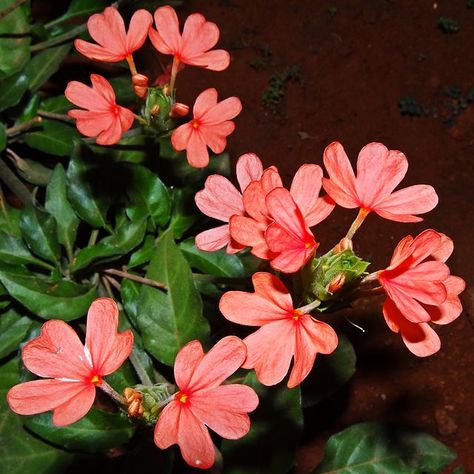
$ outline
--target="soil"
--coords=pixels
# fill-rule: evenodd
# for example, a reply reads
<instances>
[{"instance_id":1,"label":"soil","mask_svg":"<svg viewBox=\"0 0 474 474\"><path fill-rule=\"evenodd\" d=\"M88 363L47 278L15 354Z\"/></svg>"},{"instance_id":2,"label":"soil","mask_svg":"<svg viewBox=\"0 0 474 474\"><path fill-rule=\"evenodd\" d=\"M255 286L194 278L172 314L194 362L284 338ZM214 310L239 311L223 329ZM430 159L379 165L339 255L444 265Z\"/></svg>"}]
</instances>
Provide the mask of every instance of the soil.
<instances>
[{"instance_id":1,"label":"soil","mask_svg":"<svg viewBox=\"0 0 474 474\"><path fill-rule=\"evenodd\" d=\"M469 286L462 296L464 312L455 322L438 330L443 346L437 355L424 359L412 355L384 323L378 306L376 312L363 301L346 316L364 328L365 333L345 322L344 330L354 344L358 357L358 371L344 391L307 413L308 421L295 470L299 474L308 473L322 459L324 444L330 435L356 422L380 419L405 423L429 432L456 450L460 457L453 467L463 464L467 473L474 473L474 418L471 404L474 397L472 370L474 366L474 296L472 285L474 274L472 245L473 207L474 104L461 101L474 87L474 9L469 9L466 0L439 1L382 0L272 1L219 0L198 1L188 0L180 11L181 18L198 10L221 28L220 46L232 52L232 64L228 70L218 74L186 67L178 80L179 101L192 102L197 93L210 86L217 87L221 98L236 95L243 101L244 109L236 121L237 129L229 139L228 150L234 158L248 151L256 152L267 166L276 164L288 183L298 167L307 162L322 164L322 151L333 140L341 141L354 163L360 148L373 140L406 153L410 166L403 186L420 183L432 184L439 194L440 204L419 224L399 224L371 215L355 239L356 251L372 261L372 271L386 266L396 243L407 234L415 235L424 229L432 227L451 236L455 243L455 253L448 262L453 274L462 276ZM355 211L339 209L315 230L322 249L327 249L343 236L355 215ZM262 94L268 89L271 74L283 74L295 66L299 67L299 77L286 83L282 100L273 107L276 114L262 104ZM452 17L459 25L458 33L448 34L437 28L439 17ZM415 116L402 116L398 103L405 97L414 97L421 108L411 108Z\"/></svg>"}]
</instances>

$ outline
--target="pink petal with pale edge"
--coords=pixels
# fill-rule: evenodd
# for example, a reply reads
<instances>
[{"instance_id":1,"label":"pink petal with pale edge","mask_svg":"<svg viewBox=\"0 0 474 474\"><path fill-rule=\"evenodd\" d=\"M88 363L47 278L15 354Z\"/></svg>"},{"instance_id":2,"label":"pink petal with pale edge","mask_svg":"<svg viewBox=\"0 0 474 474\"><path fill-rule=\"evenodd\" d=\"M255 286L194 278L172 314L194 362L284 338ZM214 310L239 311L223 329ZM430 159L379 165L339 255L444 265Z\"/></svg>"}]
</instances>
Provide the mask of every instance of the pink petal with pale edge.
<instances>
[{"instance_id":1,"label":"pink petal with pale edge","mask_svg":"<svg viewBox=\"0 0 474 474\"><path fill-rule=\"evenodd\" d=\"M135 51L139 49L144 43L148 35L148 32L151 26L153 21L153 17L148 11L143 9L138 9L133 15L130 21L129 29L126 36L127 45L127 49L128 55Z\"/></svg>"},{"instance_id":2,"label":"pink petal with pale edge","mask_svg":"<svg viewBox=\"0 0 474 474\"><path fill-rule=\"evenodd\" d=\"M193 109L193 115L195 119L199 119L214 107L217 105L218 94L216 88L208 88L199 94L194 104Z\"/></svg>"},{"instance_id":3,"label":"pink petal with pale edge","mask_svg":"<svg viewBox=\"0 0 474 474\"><path fill-rule=\"evenodd\" d=\"M117 9L113 7L106 7L103 13L98 13L91 16L87 23L89 33L93 40L100 45L111 52L122 56L122 60L127 54L127 49L125 25L121 16Z\"/></svg>"},{"instance_id":4,"label":"pink petal with pale edge","mask_svg":"<svg viewBox=\"0 0 474 474\"><path fill-rule=\"evenodd\" d=\"M195 243L196 247L200 250L211 252L216 251L224 247L230 243L229 225L224 225L222 226L216 227L200 233L195 238Z\"/></svg>"},{"instance_id":5,"label":"pink petal with pale edge","mask_svg":"<svg viewBox=\"0 0 474 474\"><path fill-rule=\"evenodd\" d=\"M276 255L270 251L264 237L264 233L267 226L250 218L242 216L232 216L229 222L230 233L232 238L242 245L252 247L251 253L256 256L263 259L268 259L272 258Z\"/></svg>"},{"instance_id":6,"label":"pink petal with pale edge","mask_svg":"<svg viewBox=\"0 0 474 474\"><path fill-rule=\"evenodd\" d=\"M104 47L79 39L74 40L74 45L77 51L88 58L98 61L109 62L118 62L123 60L124 58L123 54L114 53Z\"/></svg>"},{"instance_id":7,"label":"pink petal with pale edge","mask_svg":"<svg viewBox=\"0 0 474 474\"><path fill-rule=\"evenodd\" d=\"M219 102L211 108L209 108L206 112L201 114L199 118L202 122L203 125L213 125L220 124L223 122L231 120L237 116L242 110L242 105L240 100L236 97L231 97Z\"/></svg>"},{"instance_id":8,"label":"pink petal with pale edge","mask_svg":"<svg viewBox=\"0 0 474 474\"><path fill-rule=\"evenodd\" d=\"M183 28L182 41L183 44L181 53L184 58L191 58L194 56L199 55L215 46L219 38L219 30L216 24L211 22L207 21L203 15L199 13L188 15Z\"/></svg>"},{"instance_id":9,"label":"pink petal with pale edge","mask_svg":"<svg viewBox=\"0 0 474 474\"><path fill-rule=\"evenodd\" d=\"M194 66L201 67L211 70L216 71L223 71L229 66L230 62L230 55L227 51L219 49L220 50L213 50L191 58L186 59L186 64Z\"/></svg>"},{"instance_id":10,"label":"pink petal with pale edge","mask_svg":"<svg viewBox=\"0 0 474 474\"><path fill-rule=\"evenodd\" d=\"M261 161L257 155L253 153L246 153L238 158L236 166L236 174L239 185L242 192L243 193L249 184L253 181L257 181L262 177L263 171L263 166Z\"/></svg>"},{"instance_id":11,"label":"pink petal with pale edge","mask_svg":"<svg viewBox=\"0 0 474 474\"><path fill-rule=\"evenodd\" d=\"M450 257L454 249L454 244L451 238L446 235L442 233L439 233L441 239L439 243L437 248L432 251L431 254L432 258L439 261L444 262Z\"/></svg>"},{"instance_id":12,"label":"pink petal with pale edge","mask_svg":"<svg viewBox=\"0 0 474 474\"><path fill-rule=\"evenodd\" d=\"M188 390L192 376L204 357L204 353L200 341L194 340L185 345L177 354L174 367L174 373L176 382L180 390Z\"/></svg>"},{"instance_id":13,"label":"pink petal with pale edge","mask_svg":"<svg viewBox=\"0 0 474 474\"><path fill-rule=\"evenodd\" d=\"M85 386L82 391L61 405L55 408L53 412L52 423L57 426L66 426L74 423L84 417L89 411L94 403L96 392L94 385Z\"/></svg>"},{"instance_id":14,"label":"pink petal with pale edge","mask_svg":"<svg viewBox=\"0 0 474 474\"><path fill-rule=\"evenodd\" d=\"M164 54L177 54L181 49L181 37L179 29L179 22L175 10L169 6L165 6L157 9L154 14L155 23L157 30L150 28L149 33L150 39L154 47L160 52Z\"/></svg>"},{"instance_id":15,"label":"pink petal with pale edge","mask_svg":"<svg viewBox=\"0 0 474 474\"><path fill-rule=\"evenodd\" d=\"M443 282L448 292L448 296L445 302L438 306L426 306L426 309L430 315L432 322L442 325L448 324L460 316L462 309L462 305L458 295L464 290L466 285L463 279L459 277L451 275Z\"/></svg>"}]
</instances>

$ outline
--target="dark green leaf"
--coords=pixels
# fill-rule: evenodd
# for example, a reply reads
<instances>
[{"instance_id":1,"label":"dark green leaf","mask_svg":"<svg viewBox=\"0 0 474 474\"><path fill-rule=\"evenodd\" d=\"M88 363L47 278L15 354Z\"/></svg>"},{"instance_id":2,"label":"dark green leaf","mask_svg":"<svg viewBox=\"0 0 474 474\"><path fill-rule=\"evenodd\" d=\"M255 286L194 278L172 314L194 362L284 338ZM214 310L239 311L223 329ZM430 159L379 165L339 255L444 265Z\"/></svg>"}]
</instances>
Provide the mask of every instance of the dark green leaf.
<instances>
[{"instance_id":1,"label":"dark green leaf","mask_svg":"<svg viewBox=\"0 0 474 474\"><path fill-rule=\"evenodd\" d=\"M105 7L109 5L109 2L105 0L72 0L66 12L61 16L53 21L52 24L57 24L63 22L68 21L80 16L88 16L96 12L102 11Z\"/></svg>"},{"instance_id":2,"label":"dark green leaf","mask_svg":"<svg viewBox=\"0 0 474 474\"><path fill-rule=\"evenodd\" d=\"M363 472L391 474L437 474L457 457L454 451L427 434L413 429L403 428L375 422L367 422L354 425L341 432L334 435L328 440L323 461L313 472L313 474L359 474Z\"/></svg>"},{"instance_id":3,"label":"dark green leaf","mask_svg":"<svg viewBox=\"0 0 474 474\"><path fill-rule=\"evenodd\" d=\"M54 217L57 225L57 239L67 249L68 255L72 256L73 252L73 248L76 238L79 220L67 198L67 180L65 171L62 165L58 164L55 169L46 189L46 198L45 207L50 214Z\"/></svg>"},{"instance_id":4,"label":"dark green leaf","mask_svg":"<svg viewBox=\"0 0 474 474\"><path fill-rule=\"evenodd\" d=\"M213 252L207 252L197 249L194 243L194 238L190 238L180 243L180 248L186 258L192 267L204 273L216 276L222 277L239 278L247 276L244 266L237 254L230 255L226 253L225 249Z\"/></svg>"},{"instance_id":5,"label":"dark green leaf","mask_svg":"<svg viewBox=\"0 0 474 474\"><path fill-rule=\"evenodd\" d=\"M181 238L186 231L191 228L191 227L197 219L196 209L194 203L194 198L195 192L192 188L184 189L175 188L172 193L172 215L169 227L173 230L173 234L176 239Z\"/></svg>"},{"instance_id":6,"label":"dark green leaf","mask_svg":"<svg viewBox=\"0 0 474 474\"><path fill-rule=\"evenodd\" d=\"M34 207L30 204L23 211L20 222L20 226L23 237L32 251L37 255L53 263L58 264L61 254L60 246L57 240L57 232L55 220L52 216Z\"/></svg>"},{"instance_id":7,"label":"dark green leaf","mask_svg":"<svg viewBox=\"0 0 474 474\"><path fill-rule=\"evenodd\" d=\"M0 79L9 76L21 70L28 61L30 57L30 53L29 46L30 42L29 31L29 5L22 5L0 20ZM0 0L0 10L7 8L13 4L15 0Z\"/></svg>"},{"instance_id":8,"label":"dark green leaf","mask_svg":"<svg viewBox=\"0 0 474 474\"><path fill-rule=\"evenodd\" d=\"M19 175L26 181L32 184L40 186L45 186L49 181L52 175L53 170L47 167L36 161L29 159L24 159L15 154L16 155L8 155L15 167Z\"/></svg>"},{"instance_id":9,"label":"dark green leaf","mask_svg":"<svg viewBox=\"0 0 474 474\"><path fill-rule=\"evenodd\" d=\"M171 204L167 188L157 176L146 168L138 165L129 167L129 172L130 181L127 193L131 202L127 209L127 214L131 220L147 216L150 216L157 225L163 226L169 221Z\"/></svg>"},{"instance_id":10,"label":"dark green leaf","mask_svg":"<svg viewBox=\"0 0 474 474\"><path fill-rule=\"evenodd\" d=\"M8 407L6 400L7 390L19 382L18 359L13 359L0 368L0 455L2 472L6 474L61 474L67 471L67 467L73 463L75 455L65 452L39 440L24 429L20 417L12 412Z\"/></svg>"},{"instance_id":11,"label":"dark green leaf","mask_svg":"<svg viewBox=\"0 0 474 474\"><path fill-rule=\"evenodd\" d=\"M128 279L124 279L121 283L120 293L124 309L126 314L131 322L135 328L138 328L138 305L140 293L141 285L134 281Z\"/></svg>"},{"instance_id":12,"label":"dark green leaf","mask_svg":"<svg viewBox=\"0 0 474 474\"><path fill-rule=\"evenodd\" d=\"M71 125L54 120L44 119L35 129L35 131L29 132L24 135L23 138L26 144L35 149L57 156L68 156L71 152L73 148L73 141L79 137L77 130Z\"/></svg>"},{"instance_id":13,"label":"dark green leaf","mask_svg":"<svg viewBox=\"0 0 474 474\"><path fill-rule=\"evenodd\" d=\"M10 310L0 315L0 360L7 356L12 352L18 349L19 344L24 340L32 323L32 322L28 317L20 316L15 310Z\"/></svg>"},{"instance_id":14,"label":"dark green leaf","mask_svg":"<svg viewBox=\"0 0 474 474\"><path fill-rule=\"evenodd\" d=\"M7 138L5 126L3 123L0 123L0 152L4 150L6 148L7 144Z\"/></svg>"},{"instance_id":15,"label":"dark green leaf","mask_svg":"<svg viewBox=\"0 0 474 474\"><path fill-rule=\"evenodd\" d=\"M73 320L85 315L91 303L97 296L97 291L95 286L91 286L81 285L65 280L57 282L53 282L39 275L25 275L1 269L0 272L0 280L6 288L10 295L31 311L41 317L47 319L59 319L67 321Z\"/></svg>"},{"instance_id":16,"label":"dark green leaf","mask_svg":"<svg viewBox=\"0 0 474 474\"><path fill-rule=\"evenodd\" d=\"M61 114L66 114L68 110L73 109L73 104L67 100L67 99L63 94L58 96L50 97L42 101L40 105L41 110Z\"/></svg>"},{"instance_id":17,"label":"dark green leaf","mask_svg":"<svg viewBox=\"0 0 474 474\"><path fill-rule=\"evenodd\" d=\"M146 350L160 361L168 365L173 365L176 354L189 340L205 338L209 332L209 325L202 315L202 302L199 294L194 284L190 268L173 239L172 233L168 230L160 238L147 271L147 278L166 283L168 290L167 292L142 284L138 307L138 322Z\"/></svg>"},{"instance_id":18,"label":"dark green leaf","mask_svg":"<svg viewBox=\"0 0 474 474\"><path fill-rule=\"evenodd\" d=\"M144 240L140 248L135 251L130 257L129 264L128 262L127 268L130 269L144 264L149 262L151 258L154 245L154 237L150 235L147 235Z\"/></svg>"},{"instance_id":19,"label":"dark green leaf","mask_svg":"<svg viewBox=\"0 0 474 474\"><path fill-rule=\"evenodd\" d=\"M144 237L146 229L146 218L131 221L127 221L118 227L113 235L106 237L95 245L80 250L75 257L71 269L74 272L87 267L93 262L100 261L109 261L114 257L116 258L126 254L141 243Z\"/></svg>"},{"instance_id":20,"label":"dark green leaf","mask_svg":"<svg viewBox=\"0 0 474 474\"><path fill-rule=\"evenodd\" d=\"M22 71L7 78L0 82L0 112L6 109L14 106L18 104L28 88L28 79L25 73Z\"/></svg>"},{"instance_id":21,"label":"dark green leaf","mask_svg":"<svg viewBox=\"0 0 474 474\"><path fill-rule=\"evenodd\" d=\"M0 231L0 260L9 264L17 265L34 264L44 268L51 269L50 265L35 257L31 254L19 237Z\"/></svg>"},{"instance_id":22,"label":"dark green leaf","mask_svg":"<svg viewBox=\"0 0 474 474\"><path fill-rule=\"evenodd\" d=\"M24 423L31 431L45 440L53 444L69 450L77 450L87 452L101 452L121 445L130 440L134 432L134 427L125 417L117 413L110 413L92 408L86 416L70 426L58 427L52 424L52 414L49 412L26 418Z\"/></svg>"},{"instance_id":23,"label":"dark green leaf","mask_svg":"<svg viewBox=\"0 0 474 474\"><path fill-rule=\"evenodd\" d=\"M255 412L251 413L251 428L248 434L239 440L233 441L223 440L222 451L226 474L284 474L288 472L294 463L298 441L303 429L303 415L301 407L301 399L299 387L291 389L282 384L275 387L265 387L258 382L253 371L246 376L245 383L255 389L259 397L259 405Z\"/></svg>"},{"instance_id":24,"label":"dark green leaf","mask_svg":"<svg viewBox=\"0 0 474 474\"><path fill-rule=\"evenodd\" d=\"M35 94L30 97L28 102L21 113L21 114L18 118L17 122L25 122L33 119L37 114L38 107L40 102L40 98L38 94Z\"/></svg>"},{"instance_id":25,"label":"dark green leaf","mask_svg":"<svg viewBox=\"0 0 474 474\"><path fill-rule=\"evenodd\" d=\"M97 171L92 160L99 159L93 155L90 149L82 145L77 144L71 157L67 171L68 183L68 197L74 209L79 216L94 228L107 227L106 216L107 210L110 204L110 198L95 187L95 183L92 178L97 178ZM88 155L91 160L86 161L82 155Z\"/></svg>"},{"instance_id":26,"label":"dark green leaf","mask_svg":"<svg viewBox=\"0 0 474 474\"><path fill-rule=\"evenodd\" d=\"M61 45L49 48L42 51L35 55L26 68L25 71L29 79L29 89L32 91L36 91L58 70L60 65L71 49L71 43Z\"/></svg>"},{"instance_id":27,"label":"dark green leaf","mask_svg":"<svg viewBox=\"0 0 474 474\"><path fill-rule=\"evenodd\" d=\"M146 138L143 134L122 138L118 144L110 147L114 149L114 157L116 161L132 163L143 163L147 159Z\"/></svg>"},{"instance_id":28,"label":"dark green leaf","mask_svg":"<svg viewBox=\"0 0 474 474\"><path fill-rule=\"evenodd\" d=\"M312 371L302 385L302 390L303 406L308 407L316 404L331 395L335 392L350 379L355 372L356 366L356 355L351 343L345 336L339 335L339 341L337 349L331 355L318 355Z\"/></svg>"},{"instance_id":29,"label":"dark green leaf","mask_svg":"<svg viewBox=\"0 0 474 474\"><path fill-rule=\"evenodd\" d=\"M115 91L117 104L124 106L137 103L137 97L134 91L130 78L126 76L111 79L110 82Z\"/></svg>"}]
</instances>

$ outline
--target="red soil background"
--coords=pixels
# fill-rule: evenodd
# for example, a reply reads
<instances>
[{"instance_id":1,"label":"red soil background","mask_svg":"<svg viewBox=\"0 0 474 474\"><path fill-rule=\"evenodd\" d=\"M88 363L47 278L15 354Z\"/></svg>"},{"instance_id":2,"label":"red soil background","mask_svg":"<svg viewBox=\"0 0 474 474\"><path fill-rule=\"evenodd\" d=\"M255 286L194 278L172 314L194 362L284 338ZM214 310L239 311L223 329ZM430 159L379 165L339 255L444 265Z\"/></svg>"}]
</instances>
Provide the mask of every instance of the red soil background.
<instances>
[{"instance_id":1,"label":"red soil background","mask_svg":"<svg viewBox=\"0 0 474 474\"><path fill-rule=\"evenodd\" d=\"M210 86L218 88L221 99L235 94L243 101L244 110L236 120L237 128L229 140L228 150L234 158L248 151L257 152L266 166L277 165L288 184L299 165L308 162L321 164L324 147L335 140L341 141L353 163L361 147L374 140L406 153L410 167L402 186L421 183L434 185L441 202L420 224L393 223L371 215L355 238L356 251L373 262L371 271L386 266L396 243L407 234L415 235L424 229L432 227L451 236L455 243L455 252L448 262L454 274L462 276L469 285L462 296L464 312L457 321L438 330L443 343L440 352L426 359L417 358L406 349L398 336L391 333L382 318L380 308L369 310L363 302L345 315L365 328L365 334L343 321L344 329L354 345L358 356L358 369L345 391L307 413L307 425L294 473L308 473L321 460L325 442L330 435L360 421L383 420L405 423L427 431L456 450L460 457L454 465L464 464L467 473L474 473L473 438L474 419L471 404L473 397L474 294L470 284L474 275L472 244L473 200L474 104L469 106L451 127L443 123L442 118L402 116L397 103L403 96L413 95L423 104L443 106L447 86L458 85L464 92L474 89L474 9L468 9L466 0L439 1L437 5L431 0L326 0L273 1L219 0L198 1L188 0L178 14L183 18L189 13L201 12L221 28L220 46L231 51L232 63L228 70L218 74L186 67L178 80L178 100L192 103L197 93ZM280 73L292 65L299 65L304 86L290 82L286 87L280 115L273 115L261 105L261 97L272 73ZM339 208L315 230L323 252L343 236L356 212ZM456 34L445 34L436 27L440 16L453 17L461 28ZM266 68L257 70L250 65L262 58L262 48L273 53ZM337 7L333 16L327 7Z\"/></svg>"}]
</instances>

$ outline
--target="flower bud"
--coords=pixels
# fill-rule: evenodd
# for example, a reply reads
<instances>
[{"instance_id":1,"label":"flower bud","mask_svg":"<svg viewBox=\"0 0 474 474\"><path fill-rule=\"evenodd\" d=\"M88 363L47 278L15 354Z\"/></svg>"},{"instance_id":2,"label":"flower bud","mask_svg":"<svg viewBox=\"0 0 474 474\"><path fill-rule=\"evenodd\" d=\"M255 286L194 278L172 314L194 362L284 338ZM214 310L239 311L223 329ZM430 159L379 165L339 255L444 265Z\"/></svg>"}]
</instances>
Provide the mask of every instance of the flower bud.
<instances>
[{"instance_id":1,"label":"flower bud","mask_svg":"<svg viewBox=\"0 0 474 474\"><path fill-rule=\"evenodd\" d=\"M142 74L136 74L132 76L132 82L134 86L148 87L149 82L149 78L146 76Z\"/></svg>"},{"instance_id":2,"label":"flower bud","mask_svg":"<svg viewBox=\"0 0 474 474\"><path fill-rule=\"evenodd\" d=\"M172 105L171 109L170 114L169 114L171 118L175 118L182 117L186 116L189 112L190 108L189 106L181 103L176 103Z\"/></svg>"},{"instance_id":3,"label":"flower bud","mask_svg":"<svg viewBox=\"0 0 474 474\"><path fill-rule=\"evenodd\" d=\"M151 109L150 111L151 115L155 116L159 114L160 110L160 106L157 104L155 104Z\"/></svg>"},{"instance_id":4,"label":"flower bud","mask_svg":"<svg viewBox=\"0 0 474 474\"><path fill-rule=\"evenodd\" d=\"M336 254L344 251L350 249L348 250L353 250L352 240L347 238L348 237L344 237L334 248L333 250L333 254Z\"/></svg>"},{"instance_id":5,"label":"flower bud","mask_svg":"<svg viewBox=\"0 0 474 474\"><path fill-rule=\"evenodd\" d=\"M336 275L329 283L326 288L329 293L332 294L340 290L343 286L345 282L346 278L344 274L340 273L340 274Z\"/></svg>"}]
</instances>

